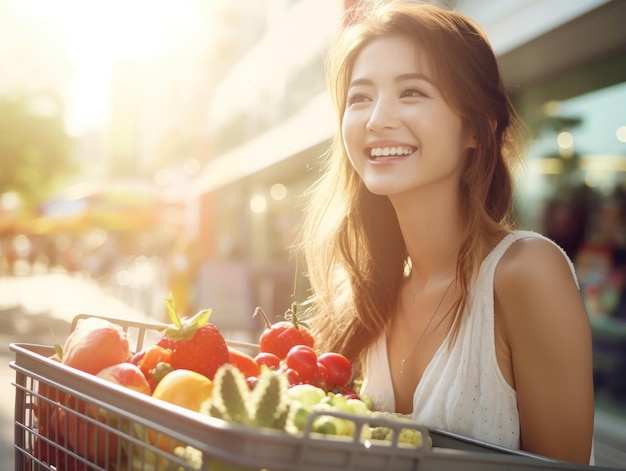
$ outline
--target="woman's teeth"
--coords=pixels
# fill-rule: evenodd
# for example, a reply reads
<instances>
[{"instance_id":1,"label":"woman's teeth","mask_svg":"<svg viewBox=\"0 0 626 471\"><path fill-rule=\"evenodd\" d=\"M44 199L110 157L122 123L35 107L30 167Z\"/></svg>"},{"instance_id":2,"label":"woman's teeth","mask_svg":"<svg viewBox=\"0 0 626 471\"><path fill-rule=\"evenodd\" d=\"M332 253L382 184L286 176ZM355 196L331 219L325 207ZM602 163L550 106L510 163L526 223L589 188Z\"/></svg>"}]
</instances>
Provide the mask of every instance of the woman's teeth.
<instances>
[{"instance_id":1,"label":"woman's teeth","mask_svg":"<svg viewBox=\"0 0 626 471\"><path fill-rule=\"evenodd\" d=\"M406 147L399 146L395 147L386 147L370 148L370 157L379 157L396 156L409 155L413 153L415 149L411 147Z\"/></svg>"}]
</instances>

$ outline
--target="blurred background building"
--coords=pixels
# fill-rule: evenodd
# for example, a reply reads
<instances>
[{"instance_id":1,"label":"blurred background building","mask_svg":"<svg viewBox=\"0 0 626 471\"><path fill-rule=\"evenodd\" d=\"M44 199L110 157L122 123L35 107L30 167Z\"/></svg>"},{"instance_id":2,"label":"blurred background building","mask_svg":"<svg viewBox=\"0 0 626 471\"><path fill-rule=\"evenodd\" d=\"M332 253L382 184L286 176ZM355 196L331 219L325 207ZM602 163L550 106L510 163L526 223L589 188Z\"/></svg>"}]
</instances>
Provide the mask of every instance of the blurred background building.
<instances>
[{"instance_id":1,"label":"blurred background building","mask_svg":"<svg viewBox=\"0 0 626 471\"><path fill-rule=\"evenodd\" d=\"M0 231L2 235L2 269L6 275L24 264L87 274L111 292L158 318L164 313L163 296L172 289L183 312L211 306L216 313L211 320L225 329L255 332L261 327L251 316L255 305L276 316L308 295L301 263L289 253L300 218L299 197L318 177L320 161L332 138L335 124L324 82L324 59L327 47L353 0L220 0L168 2L44 2L33 0L0 0L0 39L0 78ZM521 226L543 232L563 246L575 263L593 327L598 408L626 420L626 116L626 1L616 0L440 0L443 4L468 14L484 27L498 56L507 90L534 134L524 172L519 178L516 214ZM19 111L27 124L29 145L18 150L7 136L23 132L10 125ZM46 140L37 147L36 128L48 136L56 132L54 156ZM6 177L14 161L34 163ZM77 73L76 58L91 66L86 74ZM37 178L42 160L55 163ZM97 96L88 86L102 82L103 93Z\"/></svg>"}]
</instances>

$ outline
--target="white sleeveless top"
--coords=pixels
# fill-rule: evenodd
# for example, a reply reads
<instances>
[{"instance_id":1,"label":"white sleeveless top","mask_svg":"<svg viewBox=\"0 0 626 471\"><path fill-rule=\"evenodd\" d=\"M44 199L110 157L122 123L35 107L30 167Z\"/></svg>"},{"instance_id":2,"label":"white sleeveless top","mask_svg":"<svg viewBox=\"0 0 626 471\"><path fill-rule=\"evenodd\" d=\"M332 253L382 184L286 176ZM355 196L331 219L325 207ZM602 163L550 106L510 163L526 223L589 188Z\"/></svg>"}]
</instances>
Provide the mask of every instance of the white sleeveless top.
<instances>
[{"instance_id":1,"label":"white sleeveless top","mask_svg":"<svg viewBox=\"0 0 626 471\"><path fill-rule=\"evenodd\" d=\"M529 237L546 238L532 231L517 231L508 235L490 252L481 265L477 279L471 288L465 314L462 318L456 340L451 349L447 348L451 338L450 333L433 357L414 393L412 418L422 425L443 430L514 449L520 449L520 423L515 390L506 382L499 368L496 357L494 331L494 272L502 256L515 241ZM395 412L395 402L388 360L386 335L381 335L367 353L364 368L365 374L361 392L372 399L377 410ZM569 263L575 278L574 267L563 251Z\"/></svg>"}]
</instances>

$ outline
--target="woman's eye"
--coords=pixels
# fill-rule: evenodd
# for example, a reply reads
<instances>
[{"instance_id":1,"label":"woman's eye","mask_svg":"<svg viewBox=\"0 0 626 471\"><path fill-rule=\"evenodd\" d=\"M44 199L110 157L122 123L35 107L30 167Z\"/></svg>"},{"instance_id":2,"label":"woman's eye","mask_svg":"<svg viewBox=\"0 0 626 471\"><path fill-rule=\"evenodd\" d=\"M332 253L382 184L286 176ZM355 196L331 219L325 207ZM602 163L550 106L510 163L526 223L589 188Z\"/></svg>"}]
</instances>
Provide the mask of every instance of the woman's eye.
<instances>
[{"instance_id":1,"label":"woman's eye","mask_svg":"<svg viewBox=\"0 0 626 471\"><path fill-rule=\"evenodd\" d=\"M357 93L358 94L353 94L348 96L347 101L347 105L349 106L354 104L363 102L368 100L367 96L363 94Z\"/></svg>"},{"instance_id":2,"label":"woman's eye","mask_svg":"<svg viewBox=\"0 0 626 471\"><path fill-rule=\"evenodd\" d=\"M422 97L427 95L422 91L418 89L410 88L411 89L406 89L401 93L401 97Z\"/></svg>"}]
</instances>

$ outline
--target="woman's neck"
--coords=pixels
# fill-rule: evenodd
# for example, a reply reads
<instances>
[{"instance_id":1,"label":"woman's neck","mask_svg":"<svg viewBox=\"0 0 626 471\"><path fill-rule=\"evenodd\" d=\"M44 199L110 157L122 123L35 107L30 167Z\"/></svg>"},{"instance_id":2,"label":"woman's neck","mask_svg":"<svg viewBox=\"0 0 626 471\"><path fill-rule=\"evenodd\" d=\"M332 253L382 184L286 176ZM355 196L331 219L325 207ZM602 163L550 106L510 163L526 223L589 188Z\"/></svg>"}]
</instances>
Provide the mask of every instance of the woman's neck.
<instances>
[{"instance_id":1,"label":"woman's neck","mask_svg":"<svg viewBox=\"0 0 626 471\"><path fill-rule=\"evenodd\" d=\"M393 198L392 203L395 209L399 224L412 265L412 277L420 284L442 277L448 279L455 274L456 266L456 260L459 248L465 237L466 222L462 212L460 203L449 198L413 198L413 200Z\"/></svg>"}]
</instances>

